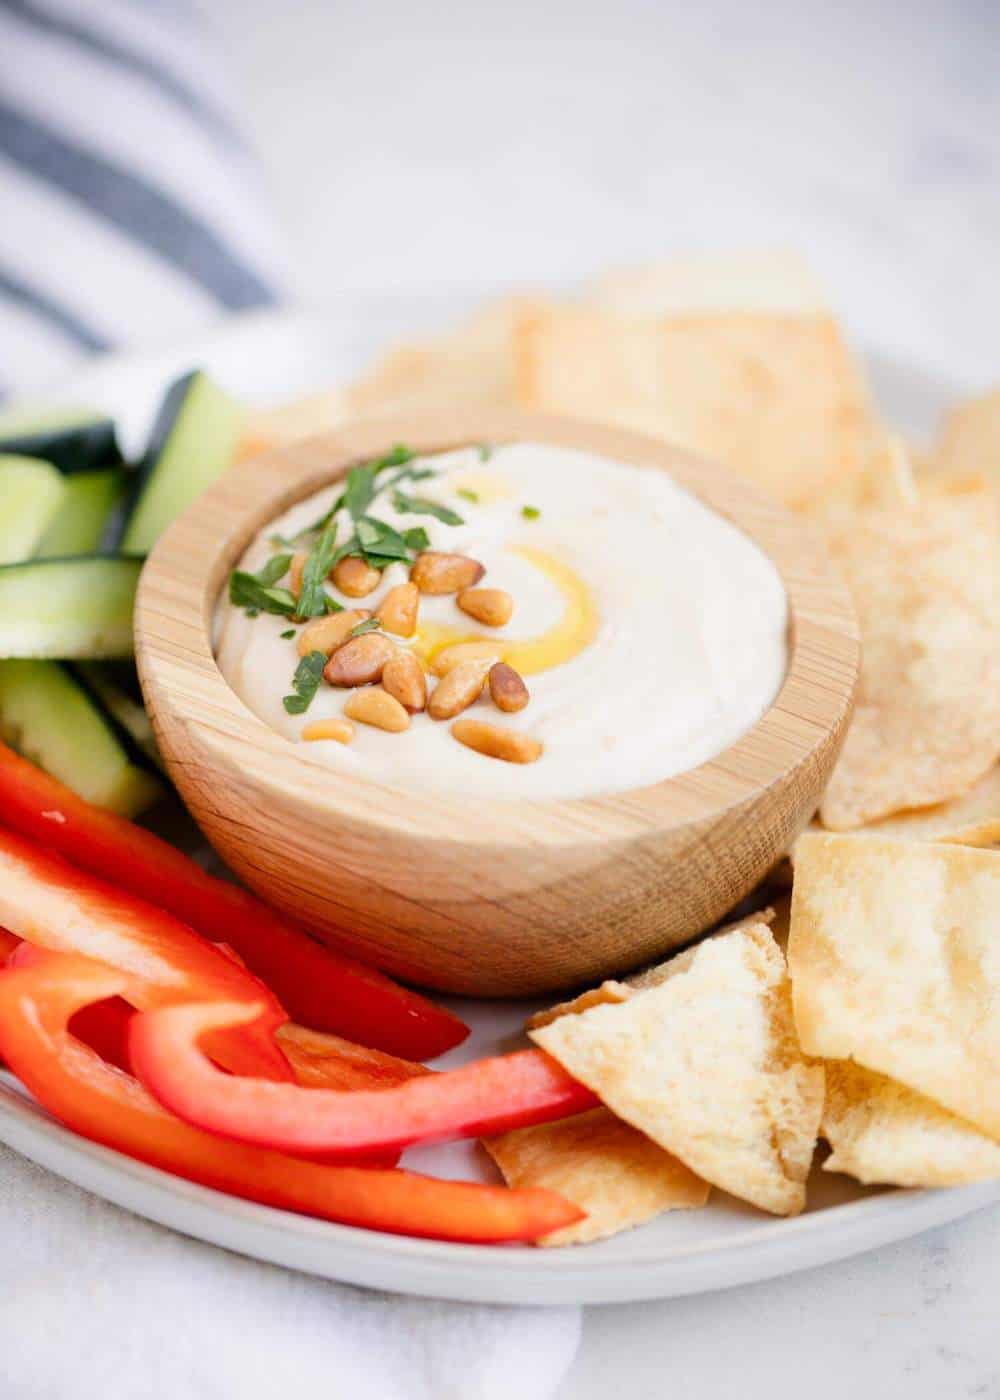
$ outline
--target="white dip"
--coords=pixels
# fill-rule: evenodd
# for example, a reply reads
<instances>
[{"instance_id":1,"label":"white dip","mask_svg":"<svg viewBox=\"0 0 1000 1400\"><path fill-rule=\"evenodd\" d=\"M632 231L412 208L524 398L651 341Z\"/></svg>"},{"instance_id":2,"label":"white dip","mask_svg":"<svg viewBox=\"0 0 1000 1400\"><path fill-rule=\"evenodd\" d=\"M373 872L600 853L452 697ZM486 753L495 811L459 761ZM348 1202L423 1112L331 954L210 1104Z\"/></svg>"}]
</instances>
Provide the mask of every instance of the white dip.
<instances>
[{"instance_id":1,"label":"white dip","mask_svg":"<svg viewBox=\"0 0 1000 1400\"><path fill-rule=\"evenodd\" d=\"M301 740L302 731L322 719L339 716L350 691L321 684L305 715L288 715L283 706L298 659L287 618L262 613L252 618L223 598L217 616L217 657L226 680L254 714L331 768L401 788L500 798L569 799L645 786L692 768L722 751L753 726L774 700L786 672L787 610L784 588L773 564L744 534L658 470L636 468L583 452L526 442L495 449L486 461L477 446L425 459L438 474L402 488L448 505L465 519L456 527L425 515L395 512L389 491L378 497L369 512L402 531L421 524L434 549L471 555L487 568L479 586L505 589L514 597L514 617L501 629L486 628L459 610L453 596L420 597L420 621L433 641L494 636L509 643L545 639L529 649L515 647L510 660L554 665L524 675L532 697L521 713L502 714L485 695L462 716L521 730L545 744L542 757L532 764L507 763L467 749L450 734L451 725L418 713L405 733L388 733L358 722L351 744ZM276 551L272 535L292 536L323 514L343 488L340 483L295 506L260 533L239 567L258 571ZM406 564L393 564L370 596L354 600L327 588L346 607L375 609L386 591L409 577ZM348 539L352 525L343 511L338 541ZM410 644L429 645L420 631Z\"/></svg>"}]
</instances>

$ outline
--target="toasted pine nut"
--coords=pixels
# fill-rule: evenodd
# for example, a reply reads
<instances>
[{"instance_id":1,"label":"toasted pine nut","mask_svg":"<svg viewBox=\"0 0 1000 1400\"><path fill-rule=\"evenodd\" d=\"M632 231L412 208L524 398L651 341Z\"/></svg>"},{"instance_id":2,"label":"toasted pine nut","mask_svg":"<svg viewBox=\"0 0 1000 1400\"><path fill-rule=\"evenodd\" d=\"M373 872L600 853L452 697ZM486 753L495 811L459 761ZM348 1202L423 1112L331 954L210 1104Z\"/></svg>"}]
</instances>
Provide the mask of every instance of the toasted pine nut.
<instances>
[{"instance_id":1,"label":"toasted pine nut","mask_svg":"<svg viewBox=\"0 0 1000 1400\"><path fill-rule=\"evenodd\" d=\"M354 726L346 719L334 717L313 722L304 727L301 733L302 739L308 741L332 740L345 745L352 741L354 734Z\"/></svg>"},{"instance_id":2,"label":"toasted pine nut","mask_svg":"<svg viewBox=\"0 0 1000 1400\"><path fill-rule=\"evenodd\" d=\"M544 751L542 743L518 731L470 719L460 719L451 726L451 733L459 742L483 755L514 763L530 763L536 761Z\"/></svg>"},{"instance_id":3,"label":"toasted pine nut","mask_svg":"<svg viewBox=\"0 0 1000 1400\"><path fill-rule=\"evenodd\" d=\"M425 707L427 695L426 680L423 669L413 652L400 648L389 658L384 667L381 680L384 689L404 706L410 712L422 711Z\"/></svg>"},{"instance_id":4,"label":"toasted pine nut","mask_svg":"<svg viewBox=\"0 0 1000 1400\"><path fill-rule=\"evenodd\" d=\"M379 632L369 632L348 641L333 653L324 670L324 677L331 686L352 687L366 685L379 680L385 665L396 649L393 643Z\"/></svg>"},{"instance_id":5,"label":"toasted pine nut","mask_svg":"<svg viewBox=\"0 0 1000 1400\"><path fill-rule=\"evenodd\" d=\"M428 704L428 714L435 720L449 719L462 712L481 695L487 671L486 663L479 661L466 661L450 670L446 676L440 680L431 694Z\"/></svg>"},{"instance_id":6,"label":"toasted pine nut","mask_svg":"<svg viewBox=\"0 0 1000 1400\"><path fill-rule=\"evenodd\" d=\"M483 565L470 557L458 554L435 551L426 551L418 555L411 568L410 577L422 594L443 595L456 593L477 583L485 573Z\"/></svg>"},{"instance_id":7,"label":"toasted pine nut","mask_svg":"<svg viewBox=\"0 0 1000 1400\"><path fill-rule=\"evenodd\" d=\"M305 551L294 552L289 568L289 590L297 600L301 592L304 569L309 556Z\"/></svg>"},{"instance_id":8,"label":"toasted pine nut","mask_svg":"<svg viewBox=\"0 0 1000 1400\"><path fill-rule=\"evenodd\" d=\"M528 704L530 697L528 689L523 679L515 669L506 663L500 662L490 668L488 675L488 686L493 703L503 712L512 713L520 711Z\"/></svg>"},{"instance_id":9,"label":"toasted pine nut","mask_svg":"<svg viewBox=\"0 0 1000 1400\"><path fill-rule=\"evenodd\" d=\"M340 560L332 571L331 577L336 588L349 597L358 598L366 596L377 587L381 579L381 572L374 568L364 559L358 556L350 555Z\"/></svg>"},{"instance_id":10,"label":"toasted pine nut","mask_svg":"<svg viewBox=\"0 0 1000 1400\"><path fill-rule=\"evenodd\" d=\"M419 601L419 591L416 585L408 582L391 588L385 595L377 610L377 614L386 630L402 637L411 637L416 633Z\"/></svg>"},{"instance_id":11,"label":"toasted pine nut","mask_svg":"<svg viewBox=\"0 0 1000 1400\"><path fill-rule=\"evenodd\" d=\"M435 675L444 676L458 665L467 661L474 660L494 664L502 658L503 645L498 641L481 640L454 644L444 648L434 657L431 668Z\"/></svg>"},{"instance_id":12,"label":"toasted pine nut","mask_svg":"<svg viewBox=\"0 0 1000 1400\"><path fill-rule=\"evenodd\" d=\"M314 619L304 626L298 636L296 645L299 656L305 656L316 650L324 652L328 657L347 640L350 633L355 626L371 617L370 611L365 609L348 609L340 612Z\"/></svg>"},{"instance_id":13,"label":"toasted pine nut","mask_svg":"<svg viewBox=\"0 0 1000 1400\"><path fill-rule=\"evenodd\" d=\"M344 705L344 714L354 720L393 733L403 732L410 724L409 714L400 702L380 687L374 686L355 690Z\"/></svg>"},{"instance_id":14,"label":"toasted pine nut","mask_svg":"<svg viewBox=\"0 0 1000 1400\"><path fill-rule=\"evenodd\" d=\"M459 593L456 600L458 607L468 615L485 625L493 627L503 626L510 621L514 606L513 599L509 593L502 589L480 588L468 588Z\"/></svg>"}]
</instances>

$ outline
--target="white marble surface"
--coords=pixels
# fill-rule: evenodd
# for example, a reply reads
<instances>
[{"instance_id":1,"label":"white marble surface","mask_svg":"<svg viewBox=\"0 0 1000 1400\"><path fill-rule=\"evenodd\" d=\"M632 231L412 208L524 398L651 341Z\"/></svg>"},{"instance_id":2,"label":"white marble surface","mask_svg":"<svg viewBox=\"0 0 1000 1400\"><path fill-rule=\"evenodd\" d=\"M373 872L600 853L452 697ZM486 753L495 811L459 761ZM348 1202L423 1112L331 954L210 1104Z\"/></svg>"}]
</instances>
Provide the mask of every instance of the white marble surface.
<instances>
[{"instance_id":1,"label":"white marble surface","mask_svg":"<svg viewBox=\"0 0 1000 1400\"><path fill-rule=\"evenodd\" d=\"M288 243L290 283L306 298L364 291L443 294L581 277L595 267L686 247L789 244L805 251L828 281L837 305L854 331L977 387L1000 378L1000 79L1000 7L992 0L880 0L744 2L467 0L465 4L376 0L215 0L213 6L243 85ZM992 1211L905 1244L828 1269L713 1296L588 1312L581 1351L559 1400L676 1396L699 1400L734 1394L778 1400L905 1395L910 1400L1000 1396L1000 1333L996 1302L1000 1212Z\"/></svg>"}]
</instances>

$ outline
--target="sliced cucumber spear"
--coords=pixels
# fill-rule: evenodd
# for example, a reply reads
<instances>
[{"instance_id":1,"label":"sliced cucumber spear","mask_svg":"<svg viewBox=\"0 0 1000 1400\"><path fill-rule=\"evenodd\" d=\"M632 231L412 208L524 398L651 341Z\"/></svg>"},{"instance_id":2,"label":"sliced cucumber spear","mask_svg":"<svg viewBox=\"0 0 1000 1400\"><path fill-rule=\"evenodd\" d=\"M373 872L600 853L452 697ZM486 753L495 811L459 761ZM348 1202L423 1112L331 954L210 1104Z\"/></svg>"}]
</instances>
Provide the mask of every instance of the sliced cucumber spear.
<instances>
[{"instance_id":1,"label":"sliced cucumber spear","mask_svg":"<svg viewBox=\"0 0 1000 1400\"><path fill-rule=\"evenodd\" d=\"M98 552L107 541L113 528L113 514L123 501L125 476L121 469L112 467L78 473L64 479L64 494L61 503L43 535L36 551L36 557L53 558Z\"/></svg>"},{"instance_id":2,"label":"sliced cucumber spear","mask_svg":"<svg viewBox=\"0 0 1000 1400\"><path fill-rule=\"evenodd\" d=\"M31 557L64 499L66 488L63 476L48 462L24 456L0 455L0 565L15 563Z\"/></svg>"},{"instance_id":3,"label":"sliced cucumber spear","mask_svg":"<svg viewBox=\"0 0 1000 1400\"><path fill-rule=\"evenodd\" d=\"M143 560L129 557L96 555L31 561L0 567L0 658L109 659L132 655L132 615L136 587Z\"/></svg>"},{"instance_id":4,"label":"sliced cucumber spear","mask_svg":"<svg viewBox=\"0 0 1000 1400\"><path fill-rule=\"evenodd\" d=\"M140 470L137 492L123 532L122 549L129 554L147 554L166 527L231 465L245 415L242 407L201 371L194 371L176 382L168 391L153 429L150 444Z\"/></svg>"},{"instance_id":5,"label":"sliced cucumber spear","mask_svg":"<svg viewBox=\"0 0 1000 1400\"><path fill-rule=\"evenodd\" d=\"M138 815L163 793L162 785L150 771L132 762L125 748L94 701L62 665L50 661L0 660L0 733L4 740L88 801L131 818Z\"/></svg>"},{"instance_id":6,"label":"sliced cucumber spear","mask_svg":"<svg viewBox=\"0 0 1000 1400\"><path fill-rule=\"evenodd\" d=\"M0 413L0 452L44 458L66 474L119 464L121 460L113 422L104 414L93 409L79 408L57 410L33 408L22 408Z\"/></svg>"}]
</instances>

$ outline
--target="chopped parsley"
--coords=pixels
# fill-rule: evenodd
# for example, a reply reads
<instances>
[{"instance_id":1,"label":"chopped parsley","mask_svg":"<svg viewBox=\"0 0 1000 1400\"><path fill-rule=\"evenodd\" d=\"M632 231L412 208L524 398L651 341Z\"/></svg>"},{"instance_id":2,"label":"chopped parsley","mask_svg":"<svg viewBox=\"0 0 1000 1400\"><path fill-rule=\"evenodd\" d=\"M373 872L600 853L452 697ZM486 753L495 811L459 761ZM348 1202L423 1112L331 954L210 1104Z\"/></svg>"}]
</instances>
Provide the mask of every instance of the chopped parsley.
<instances>
[{"instance_id":1,"label":"chopped parsley","mask_svg":"<svg viewBox=\"0 0 1000 1400\"><path fill-rule=\"evenodd\" d=\"M280 634L281 639L291 639L296 635L296 631L294 627L283 631Z\"/></svg>"},{"instance_id":2,"label":"chopped parsley","mask_svg":"<svg viewBox=\"0 0 1000 1400\"><path fill-rule=\"evenodd\" d=\"M524 505L521 509L521 514L524 519L529 520L535 520L539 518L541 514L540 509L534 506L528 505Z\"/></svg>"},{"instance_id":3,"label":"chopped parsley","mask_svg":"<svg viewBox=\"0 0 1000 1400\"><path fill-rule=\"evenodd\" d=\"M478 452L480 460L485 462L489 460L493 454L494 448L493 444L489 443L482 443L478 445Z\"/></svg>"},{"instance_id":4,"label":"chopped parsley","mask_svg":"<svg viewBox=\"0 0 1000 1400\"><path fill-rule=\"evenodd\" d=\"M429 534L421 525L400 531L370 512L378 497L389 491L397 512L429 515L449 525L463 524L462 517L445 505L402 491L399 482L423 480L436 474L433 468L412 466L415 452L401 443L376 460L353 467L347 474L343 490L325 514L290 539L272 534L271 544L288 549L310 542L297 600L288 589L276 586L292 564L291 552L278 553L256 574L235 570L230 579L230 600L254 615L264 612L285 616L297 622L343 610L327 591L324 584L337 563L344 558L356 555L381 572L395 562L407 563L430 546ZM344 544L336 545L340 512L346 511L354 527Z\"/></svg>"},{"instance_id":5,"label":"chopped parsley","mask_svg":"<svg viewBox=\"0 0 1000 1400\"><path fill-rule=\"evenodd\" d=\"M413 496L396 489L392 497L394 508L401 513L422 514L431 516L448 525L456 526L464 523L463 517L445 505L423 497Z\"/></svg>"},{"instance_id":6,"label":"chopped parsley","mask_svg":"<svg viewBox=\"0 0 1000 1400\"><path fill-rule=\"evenodd\" d=\"M381 629L382 625L381 620L375 616L364 620L357 624L351 631L349 637L353 638Z\"/></svg>"},{"instance_id":7,"label":"chopped parsley","mask_svg":"<svg viewBox=\"0 0 1000 1400\"><path fill-rule=\"evenodd\" d=\"M417 526L408 529L403 532L403 537L409 549L415 553L419 553L429 548L430 540L425 527Z\"/></svg>"},{"instance_id":8,"label":"chopped parsley","mask_svg":"<svg viewBox=\"0 0 1000 1400\"><path fill-rule=\"evenodd\" d=\"M296 610L296 600L290 591L284 588L265 585L255 574L237 570L230 576L229 600L236 606L245 608L252 616L261 612L290 617Z\"/></svg>"},{"instance_id":9,"label":"chopped parsley","mask_svg":"<svg viewBox=\"0 0 1000 1400\"><path fill-rule=\"evenodd\" d=\"M480 497L479 493L471 489L462 487L457 488L458 495L471 503L476 504L480 503Z\"/></svg>"},{"instance_id":10,"label":"chopped parsley","mask_svg":"<svg viewBox=\"0 0 1000 1400\"><path fill-rule=\"evenodd\" d=\"M306 655L298 664L292 680L292 688L294 693L283 697L283 705L288 713L294 715L304 713L311 703L318 689L327 660L325 653L317 649Z\"/></svg>"}]
</instances>

